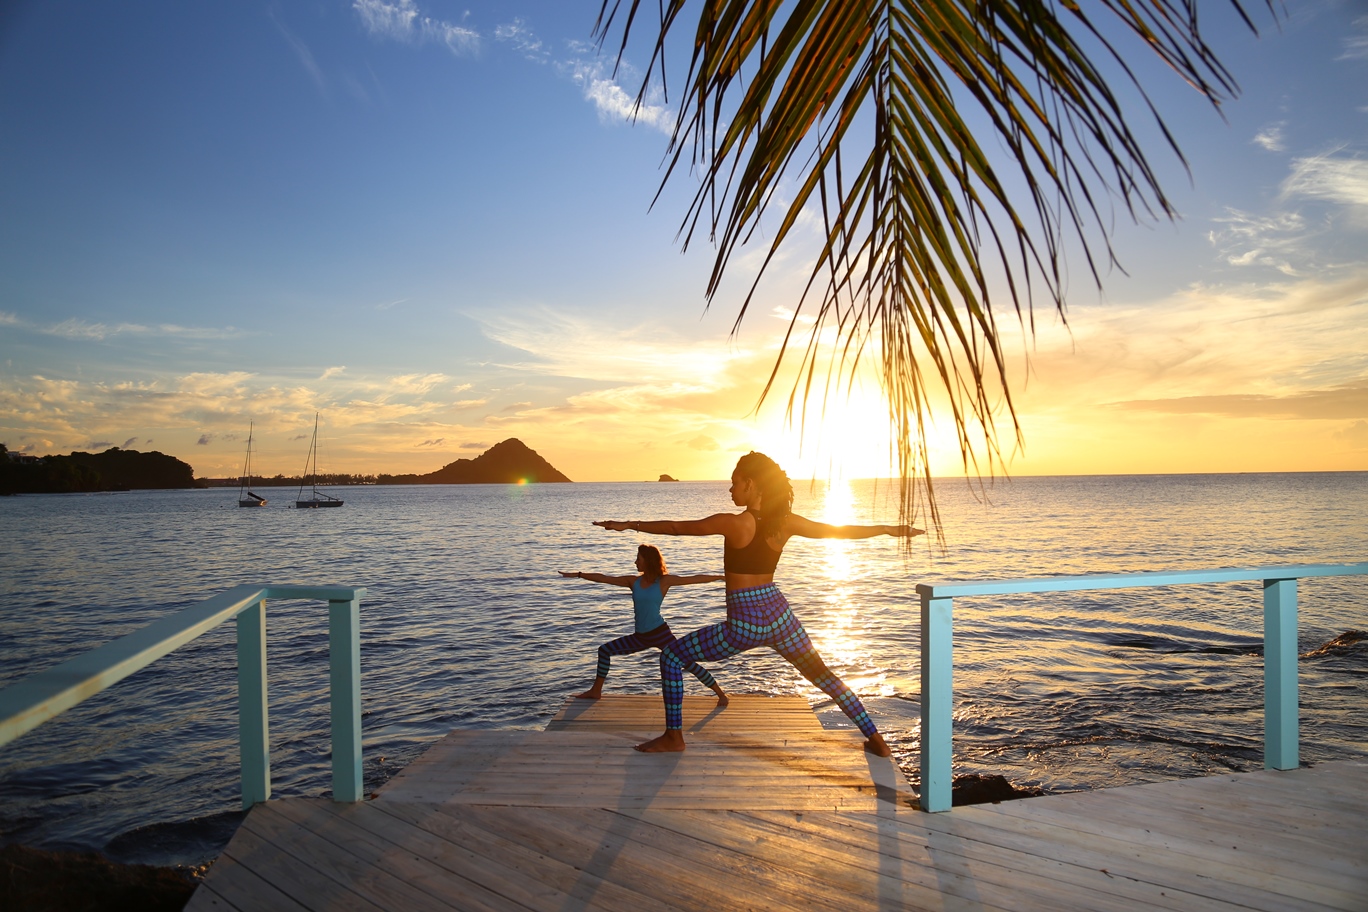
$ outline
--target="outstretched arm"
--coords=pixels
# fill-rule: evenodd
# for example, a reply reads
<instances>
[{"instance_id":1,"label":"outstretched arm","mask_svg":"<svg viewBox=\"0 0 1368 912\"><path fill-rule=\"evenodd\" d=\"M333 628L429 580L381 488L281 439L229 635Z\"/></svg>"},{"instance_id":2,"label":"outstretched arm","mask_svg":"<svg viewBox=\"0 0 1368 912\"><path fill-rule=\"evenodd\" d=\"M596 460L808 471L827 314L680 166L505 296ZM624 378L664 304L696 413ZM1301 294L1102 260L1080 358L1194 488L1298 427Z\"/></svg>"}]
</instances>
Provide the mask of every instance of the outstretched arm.
<instances>
[{"instance_id":1,"label":"outstretched arm","mask_svg":"<svg viewBox=\"0 0 1368 912\"><path fill-rule=\"evenodd\" d=\"M706 574L686 576L679 576L668 574L662 579L672 586L676 586L717 582L725 580L725 576L717 574Z\"/></svg>"},{"instance_id":2,"label":"outstretched arm","mask_svg":"<svg viewBox=\"0 0 1368 912\"><path fill-rule=\"evenodd\" d=\"M699 520L681 521L594 521L595 525L614 532L635 531L650 534L684 536L725 535L732 531L741 514L720 513Z\"/></svg>"},{"instance_id":3,"label":"outstretched arm","mask_svg":"<svg viewBox=\"0 0 1368 912\"><path fill-rule=\"evenodd\" d=\"M864 539L884 535L896 537L909 537L925 534L924 530L905 525L835 525L814 521L792 513L788 519L787 528L788 534L819 539L842 539L849 540Z\"/></svg>"},{"instance_id":4,"label":"outstretched arm","mask_svg":"<svg viewBox=\"0 0 1368 912\"><path fill-rule=\"evenodd\" d=\"M634 576L609 576L597 573L593 573L558 571L563 577L581 579L598 583L630 587Z\"/></svg>"}]
</instances>

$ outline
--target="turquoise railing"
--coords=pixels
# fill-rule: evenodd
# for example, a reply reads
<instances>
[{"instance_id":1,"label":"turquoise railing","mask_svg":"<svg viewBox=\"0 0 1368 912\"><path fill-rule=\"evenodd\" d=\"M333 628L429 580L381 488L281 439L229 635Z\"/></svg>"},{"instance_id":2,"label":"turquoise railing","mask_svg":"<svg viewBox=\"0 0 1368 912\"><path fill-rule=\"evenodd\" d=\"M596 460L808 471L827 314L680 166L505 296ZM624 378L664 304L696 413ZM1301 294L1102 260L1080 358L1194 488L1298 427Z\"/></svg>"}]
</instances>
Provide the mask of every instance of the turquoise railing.
<instances>
[{"instance_id":1,"label":"turquoise railing","mask_svg":"<svg viewBox=\"0 0 1368 912\"><path fill-rule=\"evenodd\" d=\"M239 720L242 799L244 809L269 799L271 792L269 747L265 608L267 598L323 600L329 602L329 628L333 799L340 802L356 802L362 798L359 606L365 588L286 585L242 585L156 621L128 635L20 681L0 691L0 747L230 619L237 619Z\"/></svg>"},{"instance_id":2,"label":"turquoise railing","mask_svg":"<svg viewBox=\"0 0 1368 912\"><path fill-rule=\"evenodd\" d=\"M1265 768L1281 770L1296 769L1299 764L1297 585L1298 578L1368 575L1368 563L1351 564L1082 575L1028 579L921 584L916 587L921 599L921 808L931 812L949 811L952 801L952 633L953 599L959 597L1130 588L1261 580L1264 587L1264 623Z\"/></svg>"}]
</instances>

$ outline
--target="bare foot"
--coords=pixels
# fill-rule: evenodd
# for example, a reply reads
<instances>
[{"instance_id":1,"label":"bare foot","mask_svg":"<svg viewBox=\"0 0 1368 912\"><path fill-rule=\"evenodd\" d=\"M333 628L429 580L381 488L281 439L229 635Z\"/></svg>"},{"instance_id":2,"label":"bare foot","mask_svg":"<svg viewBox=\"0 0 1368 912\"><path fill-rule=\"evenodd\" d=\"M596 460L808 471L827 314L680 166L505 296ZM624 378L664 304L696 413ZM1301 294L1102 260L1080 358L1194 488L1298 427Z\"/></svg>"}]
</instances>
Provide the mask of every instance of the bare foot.
<instances>
[{"instance_id":1,"label":"bare foot","mask_svg":"<svg viewBox=\"0 0 1368 912\"><path fill-rule=\"evenodd\" d=\"M664 734L648 741L634 746L637 751L650 753L659 752L683 752L686 746L681 730L667 730Z\"/></svg>"},{"instance_id":2,"label":"bare foot","mask_svg":"<svg viewBox=\"0 0 1368 912\"><path fill-rule=\"evenodd\" d=\"M877 756L886 758L891 756L891 750L885 742L881 734L876 731L864 744L864 749Z\"/></svg>"},{"instance_id":3,"label":"bare foot","mask_svg":"<svg viewBox=\"0 0 1368 912\"><path fill-rule=\"evenodd\" d=\"M730 704L729 698L725 692L718 691L717 694L717 701L716 708L722 708Z\"/></svg>"},{"instance_id":4,"label":"bare foot","mask_svg":"<svg viewBox=\"0 0 1368 912\"><path fill-rule=\"evenodd\" d=\"M602 698L602 690L606 679L598 676L590 688L582 693L575 695L575 699L596 700Z\"/></svg>"}]
</instances>

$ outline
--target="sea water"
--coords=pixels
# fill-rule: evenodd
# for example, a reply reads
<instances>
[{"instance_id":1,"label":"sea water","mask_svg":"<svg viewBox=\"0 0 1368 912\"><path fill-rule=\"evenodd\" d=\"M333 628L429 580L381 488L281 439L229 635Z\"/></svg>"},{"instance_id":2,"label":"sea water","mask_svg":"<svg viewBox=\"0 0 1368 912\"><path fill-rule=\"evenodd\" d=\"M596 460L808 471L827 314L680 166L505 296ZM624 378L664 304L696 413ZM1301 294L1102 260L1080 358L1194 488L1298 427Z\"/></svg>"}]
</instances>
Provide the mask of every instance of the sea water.
<instances>
[{"instance_id":1,"label":"sea water","mask_svg":"<svg viewBox=\"0 0 1368 912\"><path fill-rule=\"evenodd\" d=\"M234 491L208 490L0 498L0 688L238 584L363 585L361 644L365 789L371 791L454 728L539 729L593 677L596 644L632 630L627 590L559 577L558 570L630 574L637 542L657 543L675 574L721 572L721 541L606 532L590 524L597 519L687 519L731 509L726 482L355 487L334 491L348 502L342 509L297 511L284 488L262 509L238 509ZM919 746L919 582L1368 560L1368 473L1022 478L978 492L950 479L937 486L946 541L918 540L909 552L891 539L790 542L776 578L826 661L861 695L914 784ZM955 771L1005 775L1013 784L1060 792L1262 768L1262 587L1248 583L958 599L955 606ZM228 623L0 749L0 840L53 848L102 849L117 859L158 863L198 863L216 855L239 820L235 626ZM1368 643L1345 633L1368 628L1368 576L1300 581L1301 753L1304 762L1368 757ZM267 607L273 795L326 795L330 782L326 603L273 601ZM849 725L832 703L774 654L759 650L710 667L729 692L801 693L830 728ZM896 488L864 482L797 484L796 511L829 522L895 522ZM677 634L723 619L723 589L714 584L673 588L663 610ZM615 658L607 691L658 694L655 653Z\"/></svg>"}]
</instances>

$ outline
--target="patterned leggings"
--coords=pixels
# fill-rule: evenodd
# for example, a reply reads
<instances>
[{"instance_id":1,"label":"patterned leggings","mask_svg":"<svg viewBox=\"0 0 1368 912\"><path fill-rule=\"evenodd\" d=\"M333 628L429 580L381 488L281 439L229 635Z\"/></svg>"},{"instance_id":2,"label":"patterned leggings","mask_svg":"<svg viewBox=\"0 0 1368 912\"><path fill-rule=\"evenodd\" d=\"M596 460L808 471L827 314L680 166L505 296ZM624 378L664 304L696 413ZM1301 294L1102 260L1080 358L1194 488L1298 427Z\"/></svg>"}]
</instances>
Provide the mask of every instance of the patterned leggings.
<instances>
[{"instance_id":1,"label":"patterned leggings","mask_svg":"<svg viewBox=\"0 0 1368 912\"><path fill-rule=\"evenodd\" d=\"M683 669L693 661L718 661L760 646L770 646L801 672L805 678L831 697L867 738L878 732L857 695L829 670L813 646L805 630L776 586L769 585L727 591L727 621L692 632L661 650L660 660L667 729L678 730L682 728Z\"/></svg>"},{"instance_id":2,"label":"patterned leggings","mask_svg":"<svg viewBox=\"0 0 1368 912\"><path fill-rule=\"evenodd\" d=\"M610 656L634 654L652 648L663 649L677 641L666 623L646 633L637 633L615 639L599 646L596 677L605 679L610 671ZM703 667L691 661L683 666L707 687L713 688L717 685L714 677ZM680 682L680 691L682 699L682 676Z\"/></svg>"}]
</instances>

